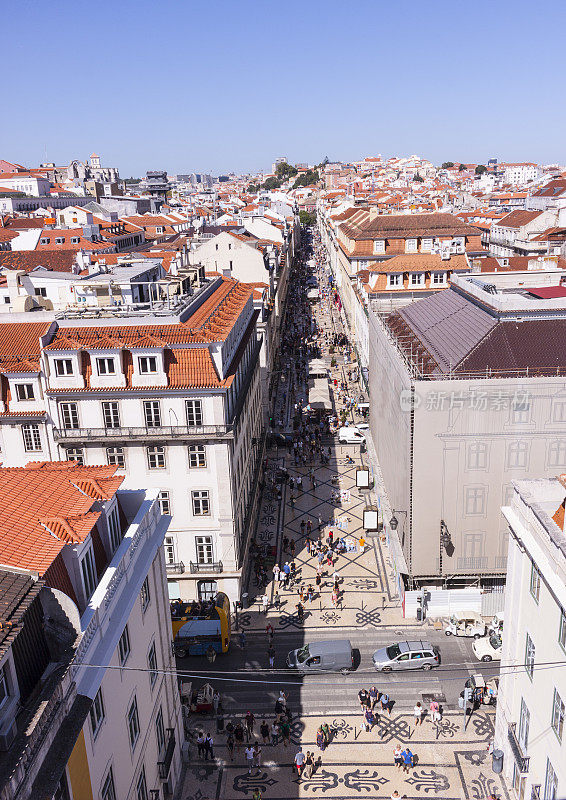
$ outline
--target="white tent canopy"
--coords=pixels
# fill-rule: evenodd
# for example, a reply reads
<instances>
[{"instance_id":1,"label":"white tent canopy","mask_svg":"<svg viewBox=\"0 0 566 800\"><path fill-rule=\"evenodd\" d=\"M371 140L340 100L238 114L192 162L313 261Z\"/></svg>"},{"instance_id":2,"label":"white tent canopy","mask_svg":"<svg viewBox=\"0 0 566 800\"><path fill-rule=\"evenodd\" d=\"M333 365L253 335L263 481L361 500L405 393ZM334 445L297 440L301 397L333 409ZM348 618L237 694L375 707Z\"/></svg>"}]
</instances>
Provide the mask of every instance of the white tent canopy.
<instances>
[{"instance_id":1,"label":"white tent canopy","mask_svg":"<svg viewBox=\"0 0 566 800\"><path fill-rule=\"evenodd\" d=\"M309 380L309 405L314 410L332 411L332 404L329 392L328 383L326 379L317 378Z\"/></svg>"},{"instance_id":2,"label":"white tent canopy","mask_svg":"<svg viewBox=\"0 0 566 800\"><path fill-rule=\"evenodd\" d=\"M308 364L309 370L309 377L327 377L327 368L326 364L323 359L311 359Z\"/></svg>"}]
</instances>

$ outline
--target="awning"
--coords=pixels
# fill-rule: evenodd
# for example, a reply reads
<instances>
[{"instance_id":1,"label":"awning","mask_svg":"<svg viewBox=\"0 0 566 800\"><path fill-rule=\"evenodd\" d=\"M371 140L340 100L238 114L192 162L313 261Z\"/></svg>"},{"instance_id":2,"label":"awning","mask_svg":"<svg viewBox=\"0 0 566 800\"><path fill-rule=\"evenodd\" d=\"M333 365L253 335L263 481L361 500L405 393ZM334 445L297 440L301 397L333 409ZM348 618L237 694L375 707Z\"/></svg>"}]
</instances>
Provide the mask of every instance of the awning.
<instances>
[{"instance_id":1,"label":"awning","mask_svg":"<svg viewBox=\"0 0 566 800\"><path fill-rule=\"evenodd\" d=\"M320 293L318 289L312 289L307 293L307 298L310 300L318 300L320 297Z\"/></svg>"},{"instance_id":2,"label":"awning","mask_svg":"<svg viewBox=\"0 0 566 800\"><path fill-rule=\"evenodd\" d=\"M525 289L529 294L541 299L553 299L566 297L566 286L562 285L555 285L553 286L547 286L534 288L530 287Z\"/></svg>"},{"instance_id":3,"label":"awning","mask_svg":"<svg viewBox=\"0 0 566 800\"><path fill-rule=\"evenodd\" d=\"M321 359L311 359L308 364L309 370L309 377L326 377L328 369L326 363Z\"/></svg>"},{"instance_id":4,"label":"awning","mask_svg":"<svg viewBox=\"0 0 566 800\"><path fill-rule=\"evenodd\" d=\"M332 411L332 404L329 392L328 381L325 379L316 378L309 380L309 404L313 410L317 410Z\"/></svg>"}]
</instances>

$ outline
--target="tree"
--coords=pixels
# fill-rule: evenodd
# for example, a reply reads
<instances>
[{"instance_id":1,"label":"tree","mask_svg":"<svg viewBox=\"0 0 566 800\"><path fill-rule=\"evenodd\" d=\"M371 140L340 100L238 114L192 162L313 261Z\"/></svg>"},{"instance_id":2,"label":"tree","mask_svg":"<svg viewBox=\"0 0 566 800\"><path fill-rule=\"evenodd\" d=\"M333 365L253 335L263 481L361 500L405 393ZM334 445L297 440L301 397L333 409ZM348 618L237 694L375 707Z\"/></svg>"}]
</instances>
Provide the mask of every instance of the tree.
<instances>
[{"instance_id":1,"label":"tree","mask_svg":"<svg viewBox=\"0 0 566 800\"><path fill-rule=\"evenodd\" d=\"M454 162L448 161L442 163L442 169L446 169L454 167Z\"/></svg>"},{"instance_id":2,"label":"tree","mask_svg":"<svg viewBox=\"0 0 566 800\"><path fill-rule=\"evenodd\" d=\"M480 175L481 175L487 171L487 167L481 164L476 166L475 170L475 174Z\"/></svg>"},{"instance_id":3,"label":"tree","mask_svg":"<svg viewBox=\"0 0 566 800\"><path fill-rule=\"evenodd\" d=\"M461 172L466 170L466 165L462 163L460 163L459 167L459 171Z\"/></svg>"},{"instance_id":4,"label":"tree","mask_svg":"<svg viewBox=\"0 0 566 800\"><path fill-rule=\"evenodd\" d=\"M293 176L298 174L297 168L285 162L277 164L276 173L277 178L282 179Z\"/></svg>"},{"instance_id":5,"label":"tree","mask_svg":"<svg viewBox=\"0 0 566 800\"><path fill-rule=\"evenodd\" d=\"M316 214L309 212L305 210L301 210L299 213L300 221L301 225L307 227L316 225Z\"/></svg>"},{"instance_id":6,"label":"tree","mask_svg":"<svg viewBox=\"0 0 566 800\"><path fill-rule=\"evenodd\" d=\"M254 193L258 192L260 188L259 184L255 184L251 183L252 184L249 184L246 190L249 193Z\"/></svg>"},{"instance_id":7,"label":"tree","mask_svg":"<svg viewBox=\"0 0 566 800\"><path fill-rule=\"evenodd\" d=\"M308 171L300 175L296 180L293 186L294 189L313 185L317 183L319 179L319 175L318 171L314 170L308 170Z\"/></svg>"},{"instance_id":8,"label":"tree","mask_svg":"<svg viewBox=\"0 0 566 800\"><path fill-rule=\"evenodd\" d=\"M420 175L418 172L414 175L413 180L415 182L424 182L424 180Z\"/></svg>"},{"instance_id":9,"label":"tree","mask_svg":"<svg viewBox=\"0 0 566 800\"><path fill-rule=\"evenodd\" d=\"M281 181L274 177L270 177L263 183L263 188L267 190L278 189L281 185Z\"/></svg>"}]
</instances>

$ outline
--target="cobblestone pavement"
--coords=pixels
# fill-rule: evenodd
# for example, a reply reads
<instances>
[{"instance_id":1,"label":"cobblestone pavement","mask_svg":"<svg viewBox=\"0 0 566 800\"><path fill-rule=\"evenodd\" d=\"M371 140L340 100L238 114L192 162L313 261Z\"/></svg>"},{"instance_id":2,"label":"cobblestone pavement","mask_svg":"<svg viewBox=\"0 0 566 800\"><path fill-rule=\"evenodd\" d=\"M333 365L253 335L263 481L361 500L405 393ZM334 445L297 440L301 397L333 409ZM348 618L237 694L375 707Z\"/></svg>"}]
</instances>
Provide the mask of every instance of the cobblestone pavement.
<instances>
[{"instance_id":1,"label":"cobblestone pavement","mask_svg":"<svg viewBox=\"0 0 566 800\"><path fill-rule=\"evenodd\" d=\"M283 590L271 579L265 588L251 577L249 588L250 606L239 615L237 627L248 635L248 652L234 650L240 669L261 670L260 678L266 677L265 659L257 654L265 649L265 626L269 621L275 629L275 643L283 652L313 638L347 638L361 642L362 657L366 659L359 672L340 679L345 690L340 691L335 677L307 676L294 694L290 747L262 745L261 766L248 773L242 750L230 761L223 734L216 733L215 763L198 760L192 744L181 799L186 800L213 800L252 797L255 789L260 789L263 800L320 797L342 800L354 798L389 798L395 789L402 797L485 800L493 793L498 797L509 797L502 778L492 772L488 748L494 733L494 709L485 707L475 712L464 729L464 718L456 703L445 703L442 721L435 726L427 719L415 729L412 707L417 698L426 699L430 685L442 696L441 681L430 673L416 681L413 673L398 673L393 684L399 696L390 716L383 714L371 732L360 731L361 716L355 697L360 684L370 686L377 677L369 677L368 653L379 636L391 635L391 639L424 637L433 632L431 624L402 619L386 545L379 536L367 538L363 553L359 545L366 497L356 489L356 468L372 464L356 445L341 445L333 438L324 444L331 447L330 464L308 463L297 466L292 455L281 449L268 451L267 480L284 467L292 478L302 477L303 489L292 502L289 484L281 483L282 499L265 482L255 540L275 555L281 565L292 558L282 550L283 536L295 541L298 582L290 590ZM336 556L312 602L305 602L306 617L302 624L296 616L297 584L315 584L317 559L308 555L300 522L311 519L313 540L319 533L319 517L324 535L331 529L351 543L352 551ZM256 735L261 719L273 722L274 686L260 684L247 687L221 685L229 717L235 720L251 706L256 714ZM293 365L289 365L292 377L279 387L274 407L274 420L283 422L282 432L290 432L293 404L306 389L299 385L296 397L291 394ZM322 758L310 779L298 779L291 765L299 747ZM315 313L323 332L342 333L338 312L323 302ZM397 743L410 747L417 761L408 774L400 771L393 765L393 750ZM325 720L334 732L329 746L322 754L316 746L316 729ZM470 674L469 647L461 640L449 643L465 666L462 680ZM337 609L332 605L332 575L337 568L340 576L341 599ZM332 367L326 353L331 379L347 380L349 364ZM194 729L213 730L214 720L194 720ZM268 615L261 613L261 598L266 591L270 601ZM277 610L273 602L278 589L282 603ZM331 391L337 411L342 400ZM309 477L314 468L315 489ZM360 394L358 385L347 392Z\"/></svg>"}]
</instances>

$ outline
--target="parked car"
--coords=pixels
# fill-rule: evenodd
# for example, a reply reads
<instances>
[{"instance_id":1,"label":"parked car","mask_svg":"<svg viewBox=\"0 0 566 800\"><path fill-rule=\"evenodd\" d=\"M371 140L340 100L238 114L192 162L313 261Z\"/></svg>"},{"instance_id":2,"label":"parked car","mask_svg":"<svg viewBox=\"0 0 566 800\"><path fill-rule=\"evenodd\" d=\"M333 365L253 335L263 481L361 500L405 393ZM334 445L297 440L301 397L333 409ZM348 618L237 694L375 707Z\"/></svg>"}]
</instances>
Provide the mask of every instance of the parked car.
<instances>
[{"instance_id":1,"label":"parked car","mask_svg":"<svg viewBox=\"0 0 566 800\"><path fill-rule=\"evenodd\" d=\"M365 444L365 436L358 428L354 426L348 427L341 427L338 432L339 443L347 444Z\"/></svg>"},{"instance_id":2,"label":"parked car","mask_svg":"<svg viewBox=\"0 0 566 800\"><path fill-rule=\"evenodd\" d=\"M326 671L346 673L352 669L354 662L352 647L349 640L327 640L307 644L300 648L289 652L287 659L287 666L305 671Z\"/></svg>"},{"instance_id":3,"label":"parked car","mask_svg":"<svg viewBox=\"0 0 566 800\"><path fill-rule=\"evenodd\" d=\"M401 641L375 651L373 655L373 661L375 669L382 672L389 672L393 670L416 669L428 670L439 665L440 661L440 653L429 641L419 640L413 641Z\"/></svg>"},{"instance_id":4,"label":"parked car","mask_svg":"<svg viewBox=\"0 0 566 800\"><path fill-rule=\"evenodd\" d=\"M486 635L486 625L479 614L473 611L466 611L453 613L450 618L449 622L444 631L446 636L452 635L457 636L479 638Z\"/></svg>"},{"instance_id":5,"label":"parked car","mask_svg":"<svg viewBox=\"0 0 566 800\"><path fill-rule=\"evenodd\" d=\"M488 635L475 640L472 645L472 649L474 654L477 659L486 662L494 660L500 660L502 653L502 637L497 631L491 631Z\"/></svg>"}]
</instances>

